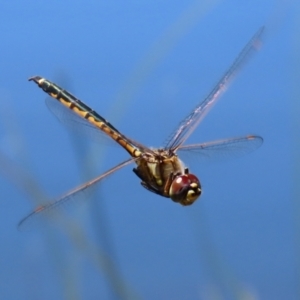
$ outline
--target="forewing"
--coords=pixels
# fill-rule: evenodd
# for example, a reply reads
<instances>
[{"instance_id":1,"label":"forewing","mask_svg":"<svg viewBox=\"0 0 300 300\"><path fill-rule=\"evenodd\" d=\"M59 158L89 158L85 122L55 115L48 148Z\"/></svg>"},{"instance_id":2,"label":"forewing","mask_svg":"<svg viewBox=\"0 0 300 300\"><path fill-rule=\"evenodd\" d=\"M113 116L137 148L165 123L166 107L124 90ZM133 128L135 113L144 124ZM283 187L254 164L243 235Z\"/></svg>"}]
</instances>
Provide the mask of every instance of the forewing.
<instances>
[{"instance_id":1,"label":"forewing","mask_svg":"<svg viewBox=\"0 0 300 300\"><path fill-rule=\"evenodd\" d=\"M256 33L247 44L236 59L228 70L204 100L181 122L178 128L170 137L165 147L167 149L176 150L179 146L183 144L185 140L189 137L196 127L212 107L220 97L227 87L229 83L234 76L247 60L254 51L258 49L260 38L264 29L262 26Z\"/></svg>"},{"instance_id":2,"label":"forewing","mask_svg":"<svg viewBox=\"0 0 300 300\"><path fill-rule=\"evenodd\" d=\"M55 218L56 214L62 213L66 206L86 200L88 198L86 194L90 189L100 183L100 181L121 168L133 162L134 160L132 157L107 171L101 175L90 181L85 183L66 194L55 201L51 203L41 206L37 207L34 211L25 217L20 221L18 225L18 229L22 230L30 228L34 225L38 225L41 218Z\"/></svg>"},{"instance_id":3,"label":"forewing","mask_svg":"<svg viewBox=\"0 0 300 300\"><path fill-rule=\"evenodd\" d=\"M193 155L193 158L197 161L203 162L208 161L222 160L239 157L251 152L255 150L263 144L263 138L259 136L254 136L249 136L234 138L213 141L211 142L181 146L178 150L179 154L184 154Z\"/></svg>"}]
</instances>

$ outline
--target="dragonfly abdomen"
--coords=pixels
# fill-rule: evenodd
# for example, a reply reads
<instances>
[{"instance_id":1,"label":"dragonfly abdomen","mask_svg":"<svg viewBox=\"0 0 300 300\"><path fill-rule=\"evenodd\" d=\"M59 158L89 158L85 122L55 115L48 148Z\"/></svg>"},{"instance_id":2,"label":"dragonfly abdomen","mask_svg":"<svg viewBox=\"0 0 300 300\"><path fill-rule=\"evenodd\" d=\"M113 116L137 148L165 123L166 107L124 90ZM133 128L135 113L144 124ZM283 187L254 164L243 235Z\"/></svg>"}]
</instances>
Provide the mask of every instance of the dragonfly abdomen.
<instances>
[{"instance_id":1,"label":"dragonfly abdomen","mask_svg":"<svg viewBox=\"0 0 300 300\"><path fill-rule=\"evenodd\" d=\"M48 94L53 98L59 101L63 105L68 108L81 117L85 119L108 135L119 144L133 157L138 157L141 155L141 151L136 147L123 135L110 123L102 117L100 115L87 105L68 92L46 79L39 76L36 76L29 79L33 81Z\"/></svg>"}]
</instances>

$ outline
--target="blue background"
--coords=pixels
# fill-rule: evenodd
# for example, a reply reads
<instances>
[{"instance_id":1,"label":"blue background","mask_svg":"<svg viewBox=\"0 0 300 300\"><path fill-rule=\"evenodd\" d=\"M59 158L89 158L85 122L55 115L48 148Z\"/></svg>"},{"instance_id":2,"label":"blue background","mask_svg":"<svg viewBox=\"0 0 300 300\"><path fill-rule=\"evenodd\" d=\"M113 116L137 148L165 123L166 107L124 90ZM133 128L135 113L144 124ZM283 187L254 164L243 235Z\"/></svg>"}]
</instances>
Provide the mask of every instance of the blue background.
<instances>
[{"instance_id":1,"label":"blue background","mask_svg":"<svg viewBox=\"0 0 300 300\"><path fill-rule=\"evenodd\" d=\"M299 82L299 4L295 1L115 1L11 1L0 3L0 47L1 51L0 94L0 168L1 172L0 231L0 299L299 299L300 197L299 130L300 95ZM108 178L84 204L69 210L64 222L41 222L30 231L18 232L16 223L42 200L54 198L126 159L127 155L122 149L92 142L88 138L78 137L55 120L44 104L45 95L33 84L26 81L30 76L41 75L64 86L106 118L128 136L149 146L159 147L178 124L211 89L260 25L266 25L263 47L240 72L222 98L190 138L188 142L198 142L253 133L264 137L264 145L254 153L235 160L205 164L193 160L187 164L200 179L203 187L203 196L192 206L186 208L148 192L140 186L138 179L128 166Z\"/></svg>"}]
</instances>

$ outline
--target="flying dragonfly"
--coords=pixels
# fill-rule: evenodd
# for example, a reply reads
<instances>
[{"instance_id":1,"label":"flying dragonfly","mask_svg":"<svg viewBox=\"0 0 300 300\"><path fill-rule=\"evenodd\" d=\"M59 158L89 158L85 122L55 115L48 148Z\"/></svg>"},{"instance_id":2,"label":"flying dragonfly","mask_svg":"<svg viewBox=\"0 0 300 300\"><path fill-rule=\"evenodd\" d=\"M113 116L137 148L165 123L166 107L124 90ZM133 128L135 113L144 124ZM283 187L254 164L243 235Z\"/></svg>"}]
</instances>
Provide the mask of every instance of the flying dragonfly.
<instances>
[{"instance_id":1,"label":"flying dragonfly","mask_svg":"<svg viewBox=\"0 0 300 300\"><path fill-rule=\"evenodd\" d=\"M47 104L50 109L59 120L68 125L79 124L86 132L97 131L97 134L103 135L117 143L128 152L130 158L120 163L94 179L78 187L51 203L38 207L19 222L19 229L30 220L53 211L66 203L78 200L80 193L85 191L111 174L131 163L137 164L133 171L141 181L141 185L148 190L158 195L168 198L184 206L192 205L199 197L202 191L199 179L193 174L189 170L180 159L177 153L191 152L209 157L221 155L228 156L236 156L254 151L262 144L263 140L260 136L251 135L197 144L184 145L184 143L225 90L231 80L253 52L259 48L261 36L265 28L261 27L245 46L228 70L204 100L194 108L190 114L181 122L179 126L170 137L164 147L155 149L147 147L127 137L105 119L83 102L51 81L39 76L31 77L28 81L33 81L45 92L52 97L47 99Z\"/></svg>"}]
</instances>

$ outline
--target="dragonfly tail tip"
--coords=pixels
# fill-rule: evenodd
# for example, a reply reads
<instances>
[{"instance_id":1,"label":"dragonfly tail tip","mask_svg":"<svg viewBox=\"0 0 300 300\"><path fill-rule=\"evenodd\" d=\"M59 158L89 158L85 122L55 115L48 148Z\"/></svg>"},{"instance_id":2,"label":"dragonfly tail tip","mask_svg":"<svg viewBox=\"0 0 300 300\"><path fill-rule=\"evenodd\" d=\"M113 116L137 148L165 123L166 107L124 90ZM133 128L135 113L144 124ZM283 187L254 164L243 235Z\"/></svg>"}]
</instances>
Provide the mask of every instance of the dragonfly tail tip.
<instances>
[{"instance_id":1,"label":"dragonfly tail tip","mask_svg":"<svg viewBox=\"0 0 300 300\"><path fill-rule=\"evenodd\" d=\"M39 76L33 76L29 78L28 81L35 81L33 82L38 83L39 80L43 78Z\"/></svg>"}]
</instances>

